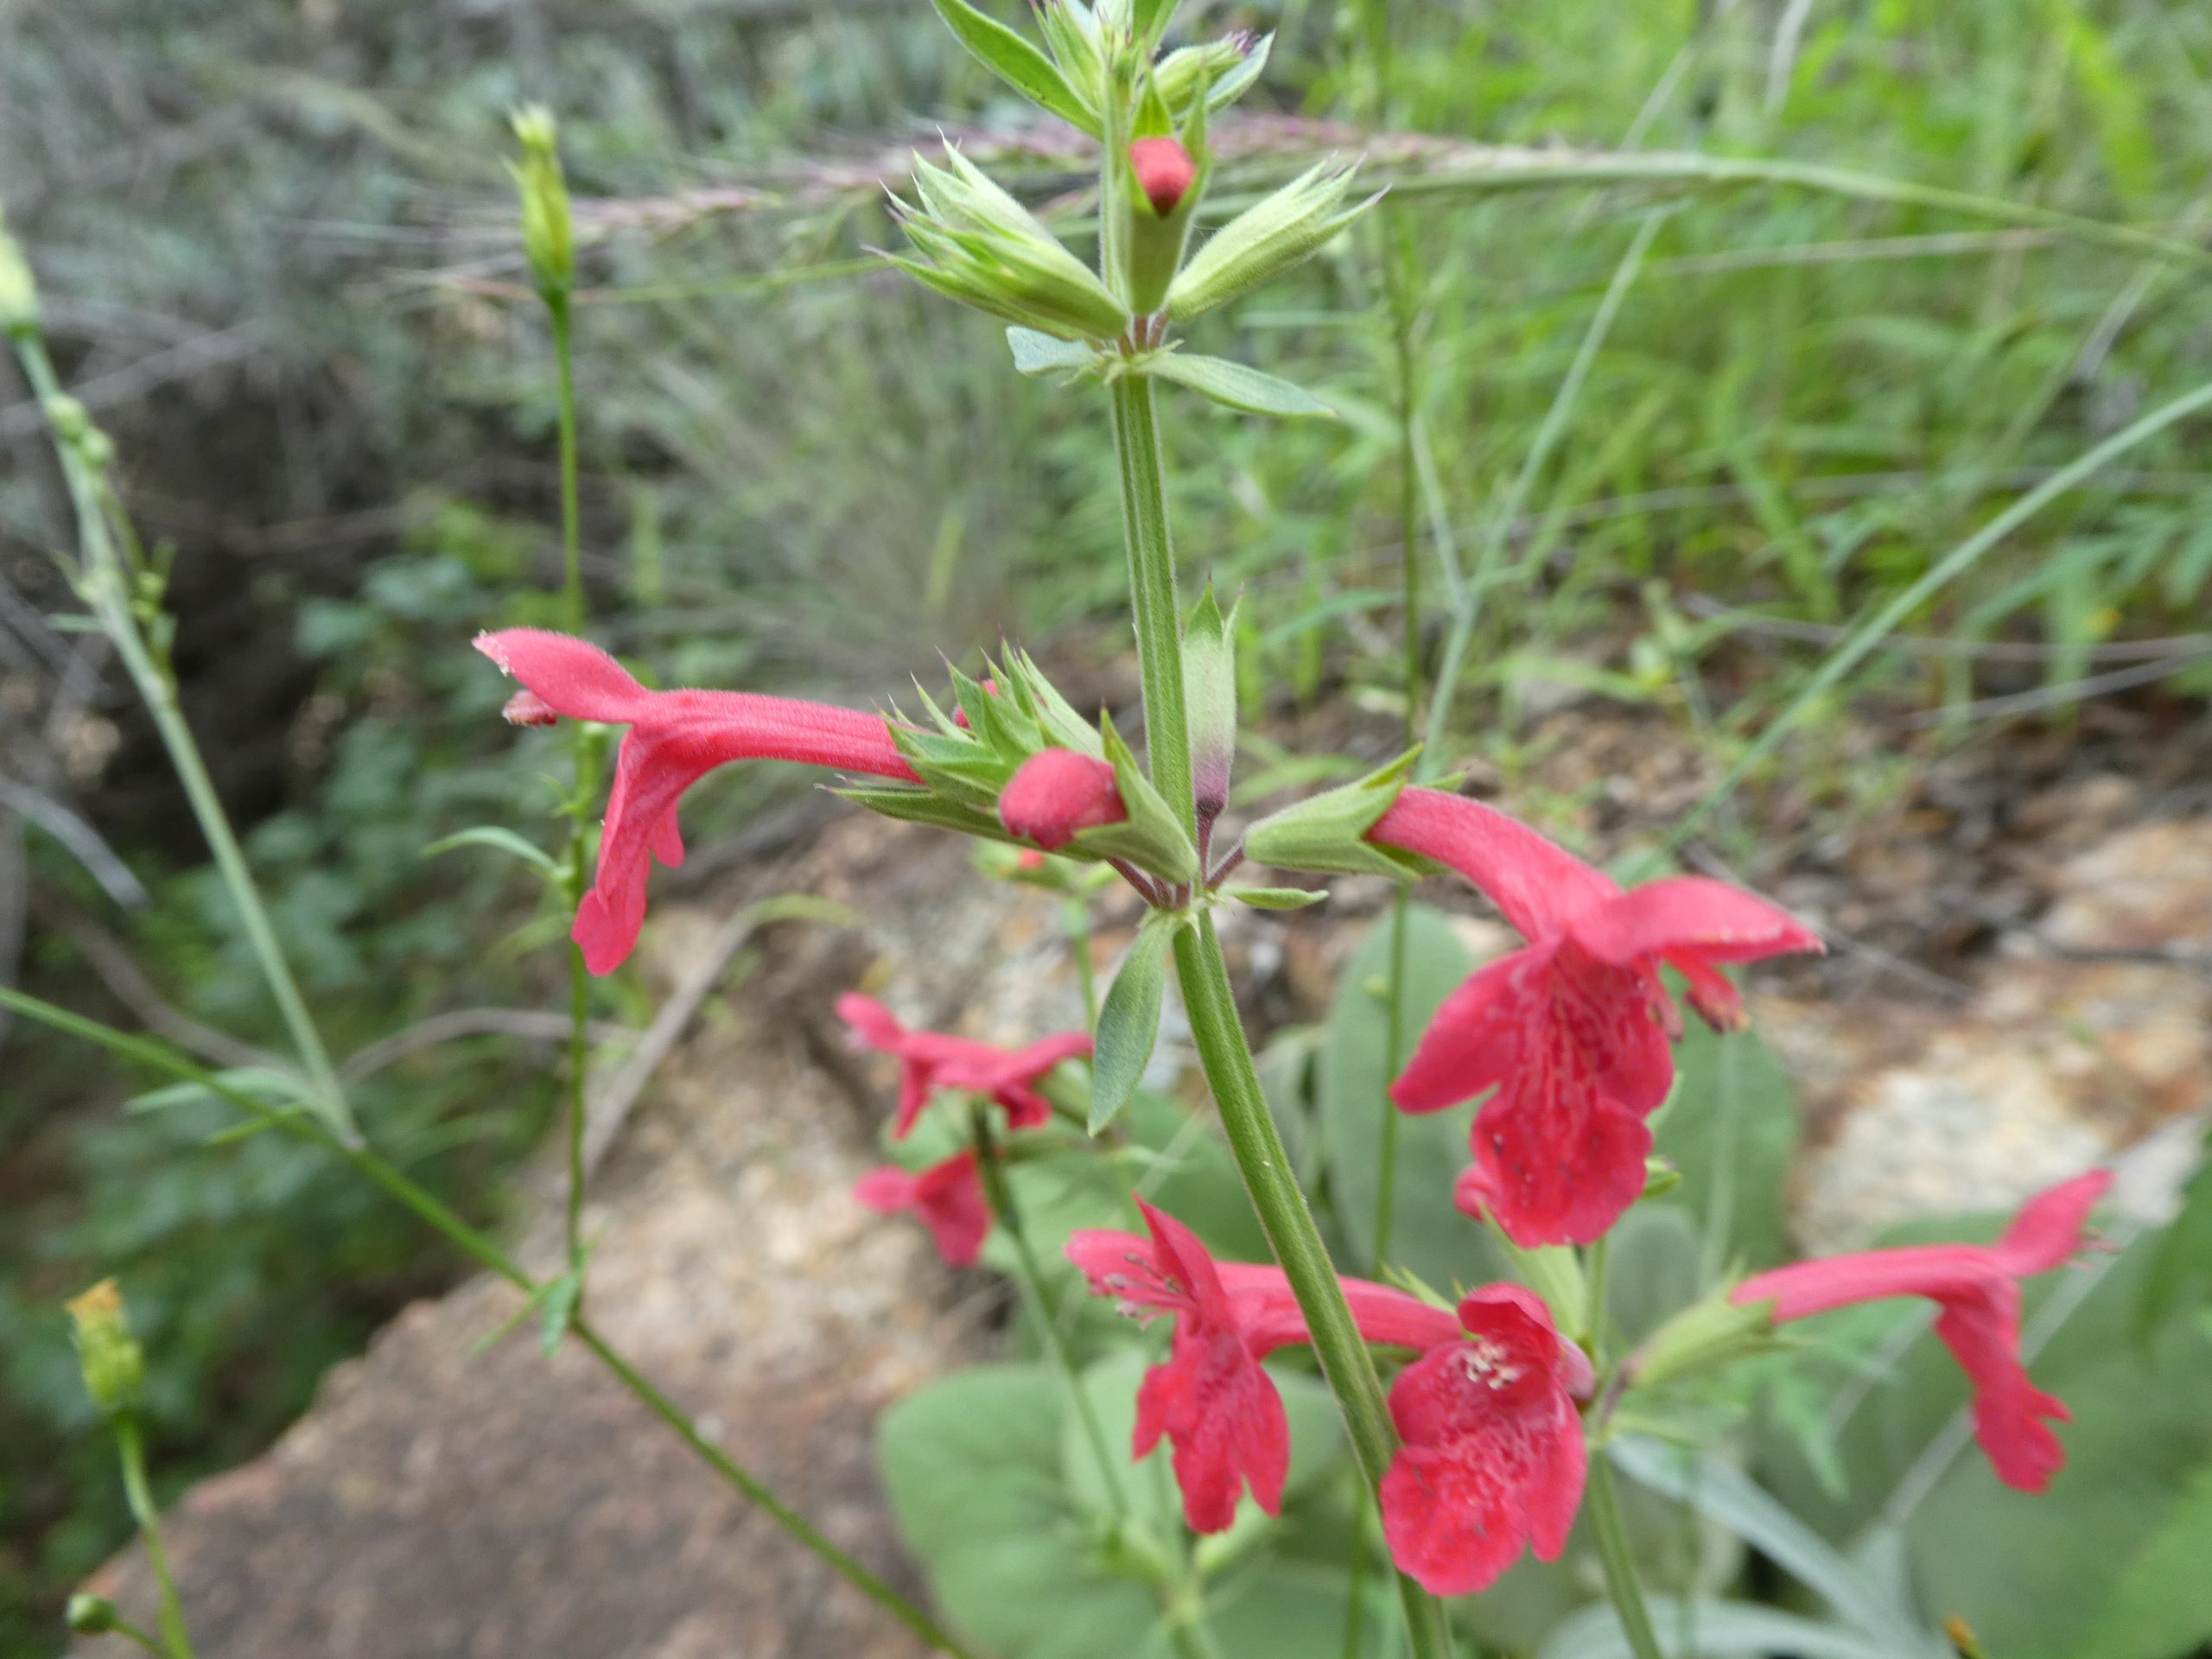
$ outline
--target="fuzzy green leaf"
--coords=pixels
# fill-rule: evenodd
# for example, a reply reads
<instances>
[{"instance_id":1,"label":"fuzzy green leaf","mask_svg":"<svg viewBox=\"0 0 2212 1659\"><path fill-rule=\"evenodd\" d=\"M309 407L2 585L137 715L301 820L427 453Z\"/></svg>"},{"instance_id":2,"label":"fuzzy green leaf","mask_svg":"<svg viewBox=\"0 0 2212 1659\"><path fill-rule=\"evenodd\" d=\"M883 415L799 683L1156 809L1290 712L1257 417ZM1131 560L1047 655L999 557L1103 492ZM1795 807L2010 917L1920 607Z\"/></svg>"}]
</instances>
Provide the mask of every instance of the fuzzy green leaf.
<instances>
[{"instance_id":1,"label":"fuzzy green leaf","mask_svg":"<svg viewBox=\"0 0 2212 1659\"><path fill-rule=\"evenodd\" d=\"M1078 372L1094 364L1097 354L1087 343L1065 340L1037 330L1010 325L1005 334L1017 371L1028 377L1062 372Z\"/></svg>"},{"instance_id":2,"label":"fuzzy green leaf","mask_svg":"<svg viewBox=\"0 0 2212 1659\"><path fill-rule=\"evenodd\" d=\"M1290 382L1226 359L1168 352L1150 361L1147 371L1158 378L1179 383L1214 401L1244 412L1287 418L1337 418L1332 408Z\"/></svg>"},{"instance_id":3,"label":"fuzzy green leaf","mask_svg":"<svg viewBox=\"0 0 2212 1659\"><path fill-rule=\"evenodd\" d=\"M1137 1086L1154 1047L1165 990L1165 972L1168 949L1182 918L1156 912L1147 915L1121 966L1101 1007L1096 1030L1089 1131L1096 1136L1121 1112Z\"/></svg>"},{"instance_id":4,"label":"fuzzy green leaf","mask_svg":"<svg viewBox=\"0 0 2212 1659\"><path fill-rule=\"evenodd\" d=\"M931 0L938 14L969 53L995 74L1039 106L1096 137L1100 132L1099 122L1049 58L1021 36L962 0Z\"/></svg>"},{"instance_id":5,"label":"fuzzy green leaf","mask_svg":"<svg viewBox=\"0 0 2212 1659\"><path fill-rule=\"evenodd\" d=\"M1254 908L1274 911L1287 911L1301 909L1321 901L1328 896L1326 890L1262 887L1233 887L1223 889L1223 895Z\"/></svg>"}]
</instances>

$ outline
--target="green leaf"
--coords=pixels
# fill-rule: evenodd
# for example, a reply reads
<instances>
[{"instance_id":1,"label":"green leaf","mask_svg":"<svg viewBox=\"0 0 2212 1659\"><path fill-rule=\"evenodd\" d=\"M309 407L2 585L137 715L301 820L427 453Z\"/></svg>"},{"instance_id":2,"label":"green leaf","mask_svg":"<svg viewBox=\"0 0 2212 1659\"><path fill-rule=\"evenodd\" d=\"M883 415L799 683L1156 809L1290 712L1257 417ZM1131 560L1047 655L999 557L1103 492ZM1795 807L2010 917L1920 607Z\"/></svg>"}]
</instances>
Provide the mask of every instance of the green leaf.
<instances>
[{"instance_id":1,"label":"green leaf","mask_svg":"<svg viewBox=\"0 0 2212 1659\"><path fill-rule=\"evenodd\" d=\"M2134 1553L2075 1659L2164 1659L2196 1651L2212 1638L2212 1462L2199 1466L2185 1491L2171 1504L2146 1542Z\"/></svg>"},{"instance_id":2,"label":"green leaf","mask_svg":"<svg viewBox=\"0 0 2212 1659\"><path fill-rule=\"evenodd\" d=\"M312 1086L301 1076L271 1067L245 1066L226 1069L213 1073L210 1081L217 1089L197 1080L181 1081L137 1095L126 1103L125 1110L134 1114L150 1113L223 1097L217 1088L251 1097L273 1109L286 1109L314 1103Z\"/></svg>"},{"instance_id":3,"label":"green leaf","mask_svg":"<svg viewBox=\"0 0 2212 1659\"><path fill-rule=\"evenodd\" d=\"M504 851L531 867L549 880L558 880L563 872L552 857L512 830L499 826L485 825L470 828L430 843L423 849L423 857L433 857L465 846L484 846Z\"/></svg>"},{"instance_id":4,"label":"green leaf","mask_svg":"<svg viewBox=\"0 0 2212 1659\"><path fill-rule=\"evenodd\" d=\"M1393 921L1387 914L1372 924L1338 982L1315 1072L1325 1163L1336 1216L1354 1255L1346 1270L1367 1273L1374 1262L1384 1114L1395 1111L1384 1092L1391 1077L1384 997L1391 961ZM1450 1176L1466 1162L1471 1108L1463 1106L1444 1113L1399 1116L1390 1259L1440 1287L1474 1284L1497 1276L1501 1263L1480 1226L1453 1207ZM1416 904L1408 908L1406 972L1395 1053L1402 1070L1437 1007L1471 969L1473 960L1443 913Z\"/></svg>"},{"instance_id":5,"label":"green leaf","mask_svg":"<svg viewBox=\"0 0 2212 1659\"><path fill-rule=\"evenodd\" d=\"M579 1270L573 1268L545 1286L541 1307L540 1345L542 1353L550 1359L558 1348L573 1319L583 1288Z\"/></svg>"},{"instance_id":6,"label":"green leaf","mask_svg":"<svg viewBox=\"0 0 2212 1659\"><path fill-rule=\"evenodd\" d=\"M1098 1135L1121 1111L1139 1083L1154 1047L1165 988L1165 970L1168 948L1183 918L1156 911L1147 915L1100 1008L1093 1061L1093 1096L1088 1126L1090 1135Z\"/></svg>"},{"instance_id":7,"label":"green leaf","mask_svg":"<svg viewBox=\"0 0 2212 1659\"><path fill-rule=\"evenodd\" d=\"M938 14L969 53L995 73L1039 106L1095 137L1100 134L1099 123L1050 59L1021 36L962 0L931 0Z\"/></svg>"},{"instance_id":8,"label":"green leaf","mask_svg":"<svg viewBox=\"0 0 2212 1659\"><path fill-rule=\"evenodd\" d=\"M1930 1633L1919 1630L1902 1608L1872 1580L1741 1471L1726 1462L1637 1437L1624 1437L1611 1445L1607 1452L1615 1466L1648 1489L1688 1505L1753 1547L1819 1595L1833 1611L1865 1636L1886 1640L1900 1659L1917 1650L1940 1655L1945 1651Z\"/></svg>"},{"instance_id":9,"label":"green leaf","mask_svg":"<svg viewBox=\"0 0 2212 1659\"><path fill-rule=\"evenodd\" d=\"M1173 352L1153 358L1146 365L1146 372L1187 386L1214 401L1244 412L1288 418L1336 418L1335 410L1302 389L1284 379L1226 359Z\"/></svg>"},{"instance_id":10,"label":"green leaf","mask_svg":"<svg viewBox=\"0 0 2212 1659\"><path fill-rule=\"evenodd\" d=\"M1223 889L1223 895L1252 907L1264 910L1284 911L1301 909L1321 901L1328 896L1326 889L1305 889L1271 887L1232 887Z\"/></svg>"},{"instance_id":11,"label":"green leaf","mask_svg":"<svg viewBox=\"0 0 2212 1659\"><path fill-rule=\"evenodd\" d=\"M1064 340L1039 330L1009 325L1005 334L1017 371L1024 375L1037 376L1058 372L1077 372L1095 365L1097 354L1087 342Z\"/></svg>"},{"instance_id":12,"label":"green leaf","mask_svg":"<svg viewBox=\"0 0 2212 1659\"><path fill-rule=\"evenodd\" d=\"M1040 1365L992 1364L957 1372L897 1402L878 1421L878 1449L892 1511L947 1619L982 1649L1007 1659L1114 1659L1151 1653L1147 1639L1156 1621L1156 1602L1146 1586L1107 1570L1091 1524L1074 1503L1064 1480L1065 1385L1055 1373Z\"/></svg>"},{"instance_id":13,"label":"green leaf","mask_svg":"<svg viewBox=\"0 0 2212 1659\"><path fill-rule=\"evenodd\" d=\"M1667 1659L1765 1659L1777 1652L1797 1656L1797 1659L1903 1659L1897 1649L1857 1632L1770 1607L1711 1598L1653 1597L1648 1598L1648 1610ZM1541 1647L1538 1659L1634 1659L1635 1653L1610 1605L1592 1606L1560 1624Z\"/></svg>"},{"instance_id":14,"label":"green leaf","mask_svg":"<svg viewBox=\"0 0 2212 1659\"><path fill-rule=\"evenodd\" d=\"M1652 1120L1656 1152L1673 1165L1681 1178L1669 1198L1698 1220L1705 1239L1706 1277L1710 1280L1730 1262L1763 1269L1786 1256L1783 1217L1783 1195L1799 1134L1799 1121L1790 1082L1772 1052L1756 1034L1745 1031L1720 1036L1693 1019L1676 1052L1676 1084L1667 1104Z\"/></svg>"}]
</instances>

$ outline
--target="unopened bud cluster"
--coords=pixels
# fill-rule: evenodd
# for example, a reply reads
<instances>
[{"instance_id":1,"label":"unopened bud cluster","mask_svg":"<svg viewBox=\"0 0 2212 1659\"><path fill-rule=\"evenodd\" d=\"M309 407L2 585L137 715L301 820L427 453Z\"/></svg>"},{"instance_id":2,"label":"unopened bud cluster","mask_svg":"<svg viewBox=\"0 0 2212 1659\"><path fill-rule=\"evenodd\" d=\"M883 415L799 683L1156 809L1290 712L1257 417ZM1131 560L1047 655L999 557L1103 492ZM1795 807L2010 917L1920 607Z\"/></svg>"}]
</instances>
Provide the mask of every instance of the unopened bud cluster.
<instances>
[{"instance_id":1,"label":"unopened bud cluster","mask_svg":"<svg viewBox=\"0 0 2212 1659\"><path fill-rule=\"evenodd\" d=\"M143 1383L143 1352L130 1331L124 1306L118 1284L111 1279L102 1281L67 1304L84 1384L96 1404L110 1415L135 1407Z\"/></svg>"},{"instance_id":2,"label":"unopened bud cluster","mask_svg":"<svg viewBox=\"0 0 2212 1659\"><path fill-rule=\"evenodd\" d=\"M516 111L510 119L521 151L518 161L512 165L519 198L524 248L535 288L549 301L567 296L574 283L575 254L572 216L557 145L557 126L550 111L534 105Z\"/></svg>"},{"instance_id":3,"label":"unopened bud cluster","mask_svg":"<svg viewBox=\"0 0 2212 1659\"><path fill-rule=\"evenodd\" d=\"M913 203L897 202L913 253L892 259L935 290L1027 329L1064 340L1095 343L1100 354L1061 363L1017 343L1018 365L1113 374L1138 370L1166 346L1166 323L1203 315L1306 258L1332 239L1366 204L1345 205L1350 170L1323 164L1228 223L1192 257L1191 238L1213 164L1207 119L1249 86L1267 58L1268 41L1242 32L1159 54L1159 45L1176 9L1171 0L1040 0L1035 8L1044 52L962 0L934 0L939 12L977 60L1035 104L1107 144L1101 189L1101 269L1095 272L1070 252L1033 214L955 151L941 168L917 160Z\"/></svg>"}]
</instances>

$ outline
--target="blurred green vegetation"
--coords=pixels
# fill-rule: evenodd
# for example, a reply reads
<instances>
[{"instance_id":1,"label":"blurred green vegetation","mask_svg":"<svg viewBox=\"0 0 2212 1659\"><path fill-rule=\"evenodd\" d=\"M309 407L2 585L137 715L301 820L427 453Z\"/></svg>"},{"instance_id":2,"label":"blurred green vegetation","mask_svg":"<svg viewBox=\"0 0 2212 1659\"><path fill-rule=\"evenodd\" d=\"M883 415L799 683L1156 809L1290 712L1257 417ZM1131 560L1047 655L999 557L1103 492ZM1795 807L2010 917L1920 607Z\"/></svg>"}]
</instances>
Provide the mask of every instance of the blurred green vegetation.
<instances>
[{"instance_id":1,"label":"blurred green vegetation","mask_svg":"<svg viewBox=\"0 0 2212 1659\"><path fill-rule=\"evenodd\" d=\"M341 1050L356 1051L442 1008L550 1004L541 944L560 931L491 861L419 850L465 824L550 809L555 792L493 718L502 689L463 646L478 626L537 620L555 563L550 359L520 277L503 171L507 108L527 96L556 108L588 245L580 326L588 574L605 641L663 678L869 695L999 632L1090 643L1123 581L1110 461L1095 401L1013 376L997 333L871 266L864 248L892 240L876 186L942 120L1075 222L1084 161L1008 129L1021 119L917 0L341 7L331 0L91 0L10 7L0 60L0 190L42 276L62 365L118 439L136 509L176 550L187 705L243 815L293 952ZM2013 497L2212 370L2203 268L2064 235L1801 187L1565 183L1406 192L1365 232L1192 342L1287 374L1344 411L1334 426L1247 422L1172 393L1172 486L1186 567L1249 591L1250 669L1278 712L1337 696L1393 707L1400 346L1416 367L1422 552L1440 606L1455 565L1473 619L1452 747L1512 764L1530 688L1567 680L1662 709L1730 760L1796 694L1834 635L1910 585ZM1224 194L1332 148L1402 162L1378 129L1471 143L1706 153L1816 163L2187 235L2212 207L2212 12L2147 0L1866 0L1865 4L1395 7L1387 41L1332 4L1192 6L1200 26L1279 31ZM0 1139L0 1653L47 1653L60 1592L124 1534L121 1503L72 1377L58 1301L105 1271L122 1275L156 1363L151 1423L164 1490L250 1453L391 1307L454 1269L375 1199L268 1138L202 1153L192 1111L123 1112L133 1080L20 1028L8 1034ZM2196 460L2198 423L2145 442L2005 541L1904 625L1934 649L1872 655L1783 753L1834 817L1864 781L1829 753L1851 703L1951 709L1933 741L1973 736L1975 698L2123 672L2203 690L2204 646L2133 647L2199 626L2212 571L2212 478ZM155 890L144 915L119 918L54 846L28 836L32 885L118 935L176 1010L252 1040L277 1039L225 910L121 709L95 704L120 730L113 759L63 779ZM543 1066L506 1039L426 1048L363 1084L364 1115L467 1207L490 1208L551 1104ZM33 606L67 608L39 554L65 537L29 428L0 426L0 574ZM40 912L23 973L66 1001L106 997L81 940ZM1571 402L1558 396L1605 291L1654 207L1667 207ZM700 839L784 785L749 775L702 792ZM1414 277L1402 340L1379 278L1378 238L1402 237ZM1557 400L1557 442L1516 487ZM1756 869L1791 848L1726 846Z\"/></svg>"}]
</instances>

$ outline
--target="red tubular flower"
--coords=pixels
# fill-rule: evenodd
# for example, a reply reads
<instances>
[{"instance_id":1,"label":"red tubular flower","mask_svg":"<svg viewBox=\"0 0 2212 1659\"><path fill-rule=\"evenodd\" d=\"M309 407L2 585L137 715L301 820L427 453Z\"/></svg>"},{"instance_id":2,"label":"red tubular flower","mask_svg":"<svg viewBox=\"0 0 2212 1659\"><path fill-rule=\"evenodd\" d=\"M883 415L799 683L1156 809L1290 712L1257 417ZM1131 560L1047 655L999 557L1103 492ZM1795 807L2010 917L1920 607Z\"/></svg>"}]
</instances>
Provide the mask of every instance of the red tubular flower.
<instances>
[{"instance_id":1,"label":"red tubular flower","mask_svg":"<svg viewBox=\"0 0 2212 1659\"><path fill-rule=\"evenodd\" d=\"M858 1045L897 1057L900 1071L899 1095L892 1131L894 1140L906 1137L934 1093L940 1089L962 1090L985 1096L1006 1109L1010 1129L1031 1128L1050 1122L1052 1107L1033 1085L1062 1061L1090 1054L1093 1039L1084 1032L1064 1032L1014 1051L952 1035L909 1030L880 1002L856 992L840 996L836 1007Z\"/></svg>"},{"instance_id":2,"label":"red tubular flower","mask_svg":"<svg viewBox=\"0 0 2212 1659\"><path fill-rule=\"evenodd\" d=\"M1231 1525L1239 1496L1247 1486L1263 1511L1278 1514L1290 1454L1287 1423L1279 1392L1259 1362L1275 1348L1310 1339L1286 1280L1278 1268L1215 1263L1195 1233L1140 1199L1149 1238L1117 1231L1081 1230L1071 1236L1066 1251L1098 1294L1111 1296L1140 1318L1171 1312L1175 1325L1169 1359L1148 1370L1140 1389L1132 1456L1141 1459L1167 1437L1187 1524L1196 1532L1217 1532ZM1387 1287L1348 1280L1344 1286L1362 1331L1370 1341L1421 1348L1458 1336L1453 1316Z\"/></svg>"},{"instance_id":3,"label":"red tubular flower","mask_svg":"<svg viewBox=\"0 0 2212 1659\"><path fill-rule=\"evenodd\" d=\"M891 1166L876 1168L862 1178L853 1189L855 1198L865 1206L884 1215L912 1211L930 1230L943 1260L955 1267L971 1266L977 1258L990 1226L990 1212L973 1151L967 1150L915 1173Z\"/></svg>"},{"instance_id":4,"label":"red tubular flower","mask_svg":"<svg viewBox=\"0 0 2212 1659\"><path fill-rule=\"evenodd\" d=\"M1742 1000L1717 964L1822 947L1816 935L1777 906L1702 877L1660 880L1629 892L1517 821L1469 798L1417 786L1407 789L1367 834L1369 841L1448 863L1488 895L1529 944L1478 971L1444 1001L1390 1095L1402 1110L1436 1111L1495 1088L1476 1120L1471 1143L1500 1225L1519 1246L1591 1242L1605 1231L1641 1192L1651 1136L1644 1121L1665 1097L1673 1077L1669 1037L1679 1035L1679 1017L1658 971L1662 962L1684 974L1694 1008L1718 1028L1741 1023Z\"/></svg>"},{"instance_id":5,"label":"red tubular flower","mask_svg":"<svg viewBox=\"0 0 2212 1659\"><path fill-rule=\"evenodd\" d=\"M1104 760L1062 748L1045 748L1026 760L1001 792L997 809L1000 820L1008 834L1031 841L1047 852L1059 849L1082 830L1126 820L1128 812L1118 792L1112 766Z\"/></svg>"},{"instance_id":6,"label":"red tubular flower","mask_svg":"<svg viewBox=\"0 0 2212 1659\"><path fill-rule=\"evenodd\" d=\"M747 693L687 690L658 692L643 687L607 653L580 639L538 629L512 629L478 635L474 645L527 689L508 705L510 717L528 724L545 724L555 715L630 727L620 743L593 886L579 906L571 934L594 974L608 974L630 955L642 925L651 858L675 868L684 857L676 811L681 794L706 773L734 760L779 759L910 782L918 781L880 715L805 702Z\"/></svg>"},{"instance_id":7,"label":"red tubular flower","mask_svg":"<svg viewBox=\"0 0 2212 1659\"><path fill-rule=\"evenodd\" d=\"M1813 1260L1755 1275L1733 1290L1730 1300L1741 1306L1771 1301L1773 1319L1782 1323L1853 1304L1903 1296L1925 1297L1939 1304L1936 1331L1973 1385L1975 1433L1999 1479L2018 1490L2040 1493L2064 1462L2064 1450L2048 1422L2070 1421L2064 1403L2031 1385L2020 1356L2021 1279L2056 1268L2082 1249L2086 1217L2112 1183L2108 1172L2092 1171L2031 1198L1996 1244L1985 1247L1955 1243L1877 1250Z\"/></svg>"},{"instance_id":8,"label":"red tubular flower","mask_svg":"<svg viewBox=\"0 0 2212 1659\"><path fill-rule=\"evenodd\" d=\"M1561 1340L1541 1300L1517 1287L1491 1286L1470 1294L1459 1306L1466 1336L1434 1347L1401 1372L1389 1391L1389 1409L1403 1445L1381 1484L1380 1499L1385 1536L1396 1565L1435 1595L1460 1595L1486 1589L1530 1546L1540 1560L1555 1560L1563 1549L1580 1499L1587 1454L1574 1395L1590 1390L1590 1367L1578 1347Z\"/></svg>"},{"instance_id":9,"label":"red tubular flower","mask_svg":"<svg viewBox=\"0 0 2212 1659\"><path fill-rule=\"evenodd\" d=\"M1139 188L1159 218L1165 219L1173 214L1196 177L1196 164L1182 143L1173 137L1163 136L1135 139L1129 146L1130 161Z\"/></svg>"}]
</instances>

